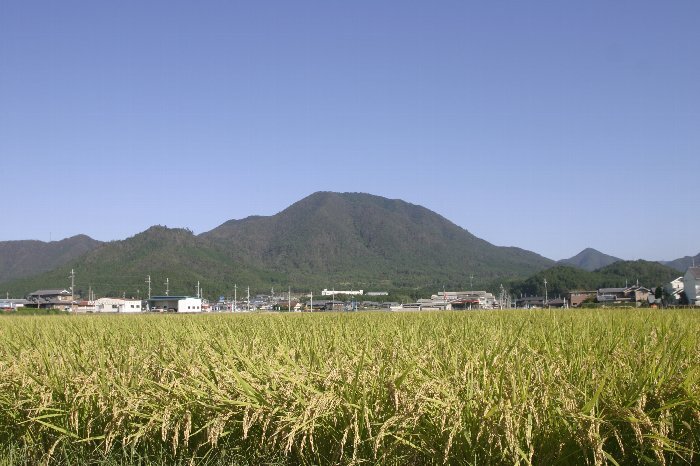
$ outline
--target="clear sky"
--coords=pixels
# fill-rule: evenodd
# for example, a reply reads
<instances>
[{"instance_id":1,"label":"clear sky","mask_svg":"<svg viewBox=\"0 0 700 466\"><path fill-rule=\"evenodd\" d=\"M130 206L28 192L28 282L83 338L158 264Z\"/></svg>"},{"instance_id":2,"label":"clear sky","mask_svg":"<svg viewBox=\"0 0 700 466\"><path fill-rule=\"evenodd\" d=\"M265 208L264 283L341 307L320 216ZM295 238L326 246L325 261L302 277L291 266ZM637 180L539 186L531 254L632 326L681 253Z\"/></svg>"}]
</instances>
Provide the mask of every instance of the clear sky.
<instances>
[{"instance_id":1,"label":"clear sky","mask_svg":"<svg viewBox=\"0 0 700 466\"><path fill-rule=\"evenodd\" d=\"M568 258L588 246L625 259L671 259L700 252L700 7L699 1L383 1L63 1L0 0L0 240L62 238L83 232L99 240L124 239L154 224L188 227L198 234L233 218L273 214L317 190L366 192L423 205L494 244L520 246L554 259Z\"/></svg>"}]
</instances>

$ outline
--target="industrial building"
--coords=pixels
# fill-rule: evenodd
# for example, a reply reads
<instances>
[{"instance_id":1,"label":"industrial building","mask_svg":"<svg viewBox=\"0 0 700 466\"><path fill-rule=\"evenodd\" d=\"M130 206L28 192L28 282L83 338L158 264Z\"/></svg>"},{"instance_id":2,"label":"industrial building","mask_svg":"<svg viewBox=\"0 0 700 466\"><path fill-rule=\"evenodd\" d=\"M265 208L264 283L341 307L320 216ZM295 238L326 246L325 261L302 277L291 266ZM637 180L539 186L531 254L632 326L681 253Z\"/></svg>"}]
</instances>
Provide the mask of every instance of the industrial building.
<instances>
[{"instance_id":1,"label":"industrial building","mask_svg":"<svg viewBox=\"0 0 700 466\"><path fill-rule=\"evenodd\" d=\"M148 304L148 310L155 312L167 312L190 313L198 313L202 312L202 299L185 296L154 296L147 300Z\"/></svg>"},{"instance_id":2,"label":"industrial building","mask_svg":"<svg viewBox=\"0 0 700 466\"><path fill-rule=\"evenodd\" d=\"M94 312L100 312L109 313L113 312L120 313L133 313L142 312L142 301L134 299L114 298L104 297L106 298L100 298L94 301Z\"/></svg>"}]
</instances>

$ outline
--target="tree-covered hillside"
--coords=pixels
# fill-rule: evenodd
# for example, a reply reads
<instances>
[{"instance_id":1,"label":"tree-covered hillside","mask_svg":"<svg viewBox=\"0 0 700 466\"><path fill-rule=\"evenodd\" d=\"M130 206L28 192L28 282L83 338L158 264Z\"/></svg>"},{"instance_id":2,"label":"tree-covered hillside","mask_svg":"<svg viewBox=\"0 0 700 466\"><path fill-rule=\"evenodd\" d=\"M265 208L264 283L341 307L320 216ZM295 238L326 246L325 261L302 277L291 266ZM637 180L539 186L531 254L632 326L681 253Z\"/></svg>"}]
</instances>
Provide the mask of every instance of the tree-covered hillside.
<instances>
[{"instance_id":1,"label":"tree-covered hillside","mask_svg":"<svg viewBox=\"0 0 700 466\"><path fill-rule=\"evenodd\" d=\"M620 261L592 272L587 271L577 268L559 265L549 269L541 271L522 281L514 281L510 283L510 291L516 295L544 295L544 280L547 279L547 290L550 296L562 295L575 290L594 290L604 287L621 287L636 284L651 288L663 285L678 276L678 271L654 262L639 260L637 261Z\"/></svg>"},{"instance_id":2,"label":"tree-covered hillside","mask_svg":"<svg viewBox=\"0 0 700 466\"><path fill-rule=\"evenodd\" d=\"M45 242L33 240L9 241L0 241L0 283L20 278L33 276L53 269L67 263L100 246L102 243L85 235L77 235L59 241Z\"/></svg>"},{"instance_id":3,"label":"tree-covered hillside","mask_svg":"<svg viewBox=\"0 0 700 466\"><path fill-rule=\"evenodd\" d=\"M64 288L69 286L68 273L74 268L77 278L76 289L86 296L90 288L98 295L146 296L146 275L152 276L153 294L164 294L166 277L170 280L171 294L194 294L198 280L209 297L232 295L234 284L258 291L291 287L300 291L323 288L345 288L410 292L418 289L464 288L475 274L482 284L490 280L505 280L524 277L553 265L553 261L526 250L492 245L428 209L402 201L364 194L323 192L309 196L274 216L232 220L209 232L196 236L186 230L155 227L125 240L107 243L81 257L41 275L0 285L0 289L18 297L40 288Z\"/></svg>"},{"instance_id":4,"label":"tree-covered hillside","mask_svg":"<svg viewBox=\"0 0 700 466\"><path fill-rule=\"evenodd\" d=\"M499 278L522 277L552 265L553 261L523 249L494 246L428 209L399 200L393 200L367 194L319 192L303 199L276 215L269 217L255 217L227 222L202 236L226 249L235 249L250 261L263 267L293 274L311 283L320 281L329 285L347 283L361 288L377 284L386 287L421 286L464 286L472 273L484 281Z\"/></svg>"},{"instance_id":5,"label":"tree-covered hillside","mask_svg":"<svg viewBox=\"0 0 700 466\"><path fill-rule=\"evenodd\" d=\"M286 278L271 271L262 271L218 249L207 241L194 235L190 231L156 226L125 240L107 243L76 260L44 274L7 283L1 288L14 295L23 295L36 289L47 288L66 288L70 286L69 273L72 268L76 273L76 294L86 297L90 289L99 296L147 297L146 277L150 274L152 283L152 295L163 295L166 290L165 281L169 279L170 295L195 295L198 280L208 295L228 294L229 289L233 293L234 284L260 286L270 283L287 283Z\"/></svg>"}]
</instances>

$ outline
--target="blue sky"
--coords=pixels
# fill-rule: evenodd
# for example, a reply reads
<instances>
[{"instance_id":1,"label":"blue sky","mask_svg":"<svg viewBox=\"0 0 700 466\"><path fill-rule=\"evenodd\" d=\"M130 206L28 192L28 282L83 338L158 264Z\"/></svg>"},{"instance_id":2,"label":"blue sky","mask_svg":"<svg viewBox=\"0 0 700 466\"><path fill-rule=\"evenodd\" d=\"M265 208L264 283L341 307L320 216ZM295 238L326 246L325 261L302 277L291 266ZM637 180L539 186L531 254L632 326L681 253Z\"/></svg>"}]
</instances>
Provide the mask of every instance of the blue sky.
<instances>
[{"instance_id":1,"label":"blue sky","mask_svg":"<svg viewBox=\"0 0 700 466\"><path fill-rule=\"evenodd\" d=\"M671 259L700 252L698 197L700 166L700 2L595 1L585 2L540 1L348 2L322 1L194 2L190 1L50 2L0 0L0 205L3 221L0 240L28 239L55 240L82 232L100 240L124 239L154 224L188 227L200 234L231 218L273 214L316 190L362 191L426 206L493 244L520 246L558 260L589 246L622 258Z\"/></svg>"}]
</instances>

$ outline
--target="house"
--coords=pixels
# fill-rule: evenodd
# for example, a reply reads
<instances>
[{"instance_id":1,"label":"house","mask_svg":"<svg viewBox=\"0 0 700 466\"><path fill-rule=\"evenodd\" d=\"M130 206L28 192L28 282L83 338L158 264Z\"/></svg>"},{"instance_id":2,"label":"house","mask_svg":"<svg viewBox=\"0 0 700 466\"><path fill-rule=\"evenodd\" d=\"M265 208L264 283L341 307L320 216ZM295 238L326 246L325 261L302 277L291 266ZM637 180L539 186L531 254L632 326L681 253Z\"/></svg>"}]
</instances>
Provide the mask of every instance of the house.
<instances>
[{"instance_id":1,"label":"house","mask_svg":"<svg viewBox=\"0 0 700 466\"><path fill-rule=\"evenodd\" d=\"M430 299L418 299L416 304L419 304L419 310L452 310L452 306L450 302L448 302L443 299L433 299L434 297Z\"/></svg>"},{"instance_id":2,"label":"house","mask_svg":"<svg viewBox=\"0 0 700 466\"><path fill-rule=\"evenodd\" d=\"M685 277L681 276L671 281L664 286L664 290L667 297L667 301L670 303L676 303L680 300L681 294L684 290L684 278Z\"/></svg>"},{"instance_id":3,"label":"house","mask_svg":"<svg viewBox=\"0 0 700 466\"><path fill-rule=\"evenodd\" d=\"M155 312L167 312L190 313L198 313L202 312L202 299L185 296L155 296L148 299L148 310Z\"/></svg>"},{"instance_id":4,"label":"house","mask_svg":"<svg viewBox=\"0 0 700 466\"><path fill-rule=\"evenodd\" d=\"M326 305L327 301L323 300L313 300L313 302L309 302L306 306L308 310L313 311L321 311L326 310Z\"/></svg>"},{"instance_id":5,"label":"house","mask_svg":"<svg viewBox=\"0 0 700 466\"><path fill-rule=\"evenodd\" d=\"M552 299L548 299L546 306L552 308L564 308L568 307L569 304L566 298L557 297L557 298Z\"/></svg>"},{"instance_id":6,"label":"house","mask_svg":"<svg viewBox=\"0 0 700 466\"><path fill-rule=\"evenodd\" d=\"M133 313L142 312L142 304L141 300L118 298L103 297L105 298L100 298L94 301L94 312L107 313L115 312L122 313Z\"/></svg>"},{"instance_id":7,"label":"house","mask_svg":"<svg viewBox=\"0 0 700 466\"><path fill-rule=\"evenodd\" d=\"M44 290L38 290L32 293L27 296L28 303L27 306L37 308L54 308L68 310L71 308L73 297L72 293L65 289L46 289Z\"/></svg>"},{"instance_id":8,"label":"house","mask_svg":"<svg viewBox=\"0 0 700 466\"><path fill-rule=\"evenodd\" d=\"M484 291L443 291L431 296L431 299L435 302L451 303L450 309L491 309L495 307L496 303L496 298L492 293Z\"/></svg>"},{"instance_id":9,"label":"house","mask_svg":"<svg viewBox=\"0 0 700 466\"><path fill-rule=\"evenodd\" d=\"M643 302L647 302L651 290L642 286L636 285L622 288L602 288L597 290L596 301L600 303L609 303L613 304L628 303L635 303L638 305Z\"/></svg>"},{"instance_id":10,"label":"house","mask_svg":"<svg viewBox=\"0 0 700 466\"><path fill-rule=\"evenodd\" d=\"M652 294L652 290L642 286L636 286L630 287L628 292L634 303L638 303L643 302L647 302L650 294Z\"/></svg>"},{"instance_id":11,"label":"house","mask_svg":"<svg viewBox=\"0 0 700 466\"><path fill-rule=\"evenodd\" d=\"M700 267L689 267L686 272L683 278L684 291L690 305L700 305Z\"/></svg>"},{"instance_id":12,"label":"house","mask_svg":"<svg viewBox=\"0 0 700 466\"><path fill-rule=\"evenodd\" d=\"M612 303L629 302L631 301L630 297L626 295L626 288L621 288L601 288L597 290L596 301L600 303Z\"/></svg>"},{"instance_id":13,"label":"house","mask_svg":"<svg viewBox=\"0 0 700 466\"><path fill-rule=\"evenodd\" d=\"M544 307L544 301L545 303L544 297L540 296L527 296L525 297L521 297L516 299L516 307L521 308L539 308Z\"/></svg>"},{"instance_id":14,"label":"house","mask_svg":"<svg viewBox=\"0 0 700 466\"><path fill-rule=\"evenodd\" d=\"M330 301L326 301L325 304L325 310L330 311L343 311L345 306L345 302L336 300L332 300Z\"/></svg>"},{"instance_id":15,"label":"house","mask_svg":"<svg viewBox=\"0 0 700 466\"><path fill-rule=\"evenodd\" d=\"M5 311L13 311L18 308L25 307L30 304L30 301L23 299L14 299L10 298L8 299L0 299L0 310Z\"/></svg>"},{"instance_id":16,"label":"house","mask_svg":"<svg viewBox=\"0 0 700 466\"><path fill-rule=\"evenodd\" d=\"M578 307L587 300L596 298L597 292L595 291L571 291L568 296L569 302L571 307Z\"/></svg>"}]
</instances>

